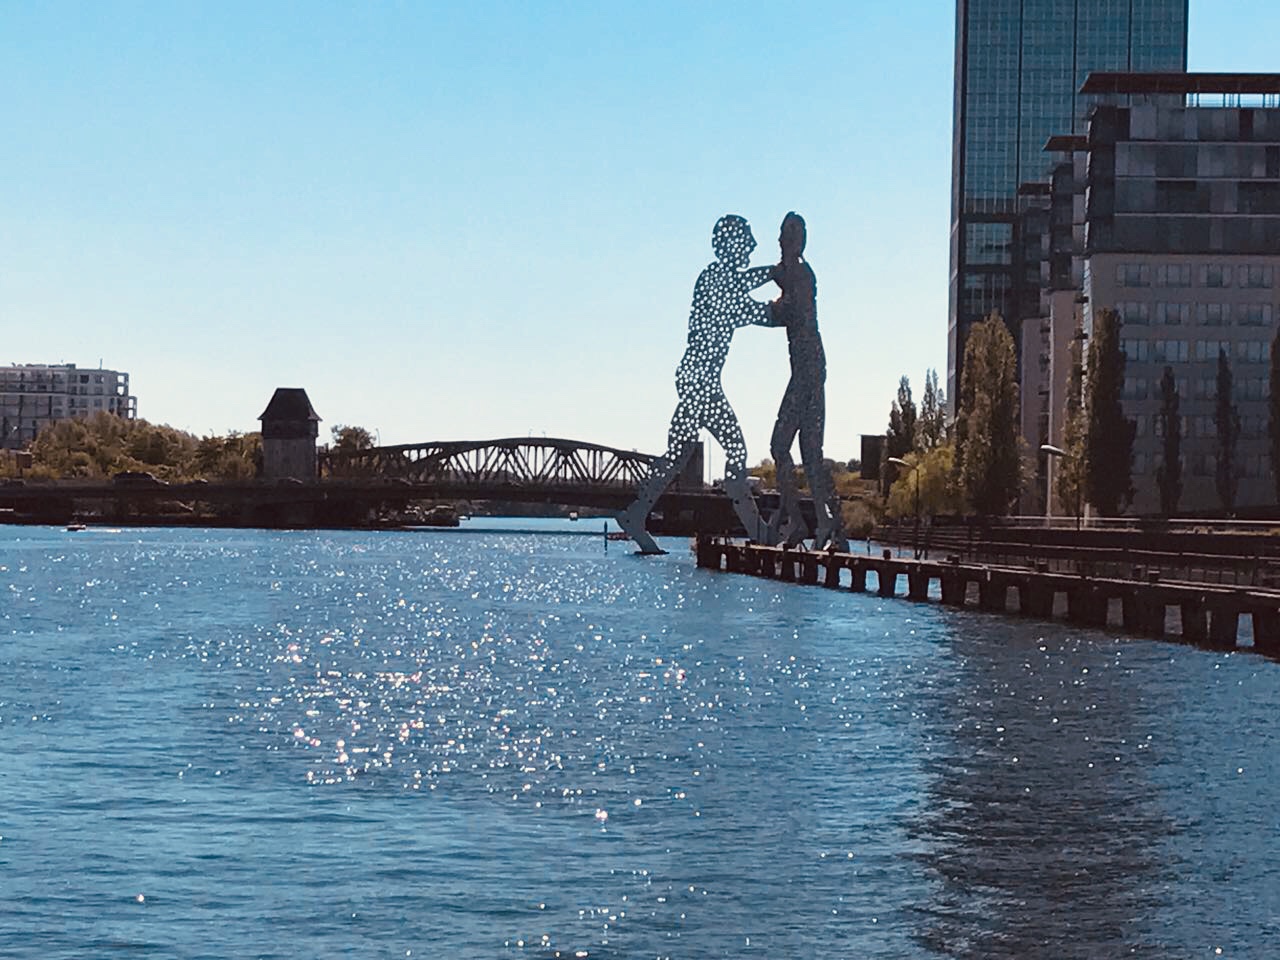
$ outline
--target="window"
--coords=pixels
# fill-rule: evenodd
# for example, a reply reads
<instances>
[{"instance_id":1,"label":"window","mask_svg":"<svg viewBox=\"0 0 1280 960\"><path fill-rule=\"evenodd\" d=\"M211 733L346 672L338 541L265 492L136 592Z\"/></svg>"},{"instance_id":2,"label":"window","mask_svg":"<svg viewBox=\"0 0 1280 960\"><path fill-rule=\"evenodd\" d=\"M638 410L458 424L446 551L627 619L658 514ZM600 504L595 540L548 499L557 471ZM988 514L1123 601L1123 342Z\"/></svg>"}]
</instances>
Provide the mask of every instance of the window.
<instances>
[{"instance_id":1,"label":"window","mask_svg":"<svg viewBox=\"0 0 1280 960\"><path fill-rule=\"evenodd\" d=\"M1147 398L1148 394L1148 384L1145 378L1126 377L1124 382L1123 393L1123 399L1143 400Z\"/></svg>"},{"instance_id":2,"label":"window","mask_svg":"<svg viewBox=\"0 0 1280 960\"><path fill-rule=\"evenodd\" d=\"M1180 325L1190 322L1191 305L1186 303L1173 303L1157 302L1155 306L1154 323L1165 325Z\"/></svg>"},{"instance_id":3,"label":"window","mask_svg":"<svg viewBox=\"0 0 1280 960\"><path fill-rule=\"evenodd\" d=\"M1236 318L1239 325L1260 326L1268 326L1272 323L1273 309L1271 304L1258 304L1237 304L1236 309Z\"/></svg>"},{"instance_id":4,"label":"window","mask_svg":"<svg viewBox=\"0 0 1280 960\"><path fill-rule=\"evenodd\" d=\"M1167 265L1159 265L1156 269L1156 285L1160 287L1190 287L1192 282L1192 273L1190 264L1169 264Z\"/></svg>"},{"instance_id":5,"label":"window","mask_svg":"<svg viewBox=\"0 0 1280 960\"><path fill-rule=\"evenodd\" d=\"M1243 288L1259 288L1268 289L1273 286L1273 268L1269 266L1253 264L1255 265L1242 265L1237 268L1237 285Z\"/></svg>"},{"instance_id":6,"label":"window","mask_svg":"<svg viewBox=\"0 0 1280 960\"><path fill-rule=\"evenodd\" d=\"M1236 359L1241 362L1258 363L1268 359L1269 351L1269 345L1263 341L1238 341L1236 345Z\"/></svg>"},{"instance_id":7,"label":"window","mask_svg":"<svg viewBox=\"0 0 1280 960\"><path fill-rule=\"evenodd\" d=\"M1150 310L1151 304L1143 301L1120 302L1116 306L1116 311L1120 316L1122 323L1126 325L1148 325L1150 321Z\"/></svg>"},{"instance_id":8,"label":"window","mask_svg":"<svg viewBox=\"0 0 1280 960\"><path fill-rule=\"evenodd\" d=\"M1152 342L1152 359L1158 362L1171 363L1188 361L1189 357L1188 346L1188 341L1184 340L1165 340Z\"/></svg>"},{"instance_id":9,"label":"window","mask_svg":"<svg viewBox=\"0 0 1280 960\"><path fill-rule=\"evenodd\" d=\"M1197 312L1197 321L1200 325L1213 326L1222 326L1229 322L1230 308L1228 304L1218 303L1203 303L1198 305Z\"/></svg>"},{"instance_id":10,"label":"window","mask_svg":"<svg viewBox=\"0 0 1280 960\"><path fill-rule=\"evenodd\" d=\"M1150 344L1149 341L1140 339L1127 339L1121 341L1121 348L1127 360L1131 362L1146 362L1148 358Z\"/></svg>"},{"instance_id":11,"label":"window","mask_svg":"<svg viewBox=\"0 0 1280 960\"><path fill-rule=\"evenodd\" d=\"M1199 362L1214 361L1218 359L1219 351L1225 351L1230 357L1231 349L1231 342L1224 340L1199 340L1195 342L1194 359Z\"/></svg>"},{"instance_id":12,"label":"window","mask_svg":"<svg viewBox=\"0 0 1280 960\"><path fill-rule=\"evenodd\" d=\"M1215 288L1224 288L1230 286L1231 278L1231 267L1211 264L1201 267L1201 284L1206 287Z\"/></svg>"},{"instance_id":13,"label":"window","mask_svg":"<svg viewBox=\"0 0 1280 960\"><path fill-rule=\"evenodd\" d=\"M1118 264L1117 269L1117 285L1121 287L1145 287L1150 286L1150 266L1143 264Z\"/></svg>"},{"instance_id":14,"label":"window","mask_svg":"<svg viewBox=\"0 0 1280 960\"><path fill-rule=\"evenodd\" d=\"M1157 180L1155 186L1156 211L1162 213L1186 213L1207 212L1207 191L1198 190L1199 184L1195 181Z\"/></svg>"}]
</instances>

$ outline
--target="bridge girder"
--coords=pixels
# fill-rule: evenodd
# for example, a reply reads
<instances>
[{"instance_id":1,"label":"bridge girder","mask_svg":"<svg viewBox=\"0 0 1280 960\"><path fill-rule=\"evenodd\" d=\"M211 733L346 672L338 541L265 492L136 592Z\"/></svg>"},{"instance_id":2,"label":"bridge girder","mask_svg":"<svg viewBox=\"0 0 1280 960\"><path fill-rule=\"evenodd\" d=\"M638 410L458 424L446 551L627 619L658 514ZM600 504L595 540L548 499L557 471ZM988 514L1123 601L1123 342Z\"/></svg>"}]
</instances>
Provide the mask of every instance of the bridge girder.
<instances>
[{"instance_id":1,"label":"bridge girder","mask_svg":"<svg viewBox=\"0 0 1280 960\"><path fill-rule=\"evenodd\" d=\"M496 487L575 488L598 488L611 492L635 489L648 474L653 455L564 439L527 437L482 441L454 441L399 445L340 452L331 451L321 456L321 470L334 479L378 478L403 479L415 484L436 483L454 488L473 487L478 490Z\"/></svg>"}]
</instances>

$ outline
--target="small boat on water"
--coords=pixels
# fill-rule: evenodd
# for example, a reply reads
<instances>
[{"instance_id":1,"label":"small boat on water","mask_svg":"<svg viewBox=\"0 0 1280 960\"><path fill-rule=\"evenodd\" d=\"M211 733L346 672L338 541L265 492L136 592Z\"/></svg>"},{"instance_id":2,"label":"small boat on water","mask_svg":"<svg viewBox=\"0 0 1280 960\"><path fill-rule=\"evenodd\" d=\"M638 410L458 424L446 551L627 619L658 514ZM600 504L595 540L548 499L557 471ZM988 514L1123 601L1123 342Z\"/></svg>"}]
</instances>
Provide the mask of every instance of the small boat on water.
<instances>
[{"instance_id":1,"label":"small boat on water","mask_svg":"<svg viewBox=\"0 0 1280 960\"><path fill-rule=\"evenodd\" d=\"M420 521L423 525L442 527L456 527L461 524L456 510L452 505L439 504L422 513Z\"/></svg>"},{"instance_id":2,"label":"small boat on water","mask_svg":"<svg viewBox=\"0 0 1280 960\"><path fill-rule=\"evenodd\" d=\"M86 530L87 526L82 523L74 522L68 524L65 529L69 532L77 532Z\"/></svg>"},{"instance_id":3,"label":"small boat on water","mask_svg":"<svg viewBox=\"0 0 1280 960\"><path fill-rule=\"evenodd\" d=\"M568 519L571 521L576 521L579 519L579 515L577 511L571 511L568 515Z\"/></svg>"}]
</instances>

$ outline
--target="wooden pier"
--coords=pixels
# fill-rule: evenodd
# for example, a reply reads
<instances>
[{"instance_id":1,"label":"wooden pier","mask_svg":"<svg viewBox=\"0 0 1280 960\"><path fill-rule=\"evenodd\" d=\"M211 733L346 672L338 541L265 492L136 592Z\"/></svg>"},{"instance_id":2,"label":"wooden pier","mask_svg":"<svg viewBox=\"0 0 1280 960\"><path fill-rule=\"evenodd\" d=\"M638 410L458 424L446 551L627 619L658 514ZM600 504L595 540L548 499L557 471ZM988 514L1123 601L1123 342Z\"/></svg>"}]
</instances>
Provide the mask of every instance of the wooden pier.
<instances>
[{"instance_id":1,"label":"wooden pier","mask_svg":"<svg viewBox=\"0 0 1280 960\"><path fill-rule=\"evenodd\" d=\"M1127 633L1143 637L1176 639L1216 649L1236 649L1240 616L1251 617L1254 651L1280 657L1280 590L1161 580L1157 572L1139 568L1132 579L1050 572L1042 564L1039 568L963 563L954 557L944 561L893 558L888 550L877 556L764 546L715 536L698 536L695 546L699 567L862 593L874 588L879 597L899 597L918 602L929 601L934 582L942 604L954 607L972 606L983 611L1016 614L1042 620L1054 619L1055 611L1064 611L1067 622L1102 629L1115 622ZM899 593L899 583L905 581L905 593Z\"/></svg>"}]
</instances>

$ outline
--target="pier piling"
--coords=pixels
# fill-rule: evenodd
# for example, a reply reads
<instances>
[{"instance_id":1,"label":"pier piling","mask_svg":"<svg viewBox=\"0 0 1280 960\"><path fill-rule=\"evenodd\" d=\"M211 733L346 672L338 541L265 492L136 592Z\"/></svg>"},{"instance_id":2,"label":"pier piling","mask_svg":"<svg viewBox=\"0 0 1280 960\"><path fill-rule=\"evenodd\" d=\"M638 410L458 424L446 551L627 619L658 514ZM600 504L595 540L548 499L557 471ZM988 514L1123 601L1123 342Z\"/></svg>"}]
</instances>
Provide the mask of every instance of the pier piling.
<instances>
[{"instance_id":1,"label":"pier piling","mask_svg":"<svg viewBox=\"0 0 1280 960\"><path fill-rule=\"evenodd\" d=\"M1067 621L1082 626L1106 629L1112 604L1116 604L1125 633L1154 638L1165 638L1168 606L1179 608L1180 636L1183 641L1222 650L1236 649L1239 615L1251 616L1255 651L1280 658L1280 592L1271 589L1163 581L1155 569L1133 567L1134 579L1097 578L1048 570L961 563L958 557L938 562L893 557L889 550L876 557L735 542L721 537L699 536L695 549L698 567L753 575L769 579L840 588L844 568L850 571L850 592L867 593L869 572L876 574L876 594L885 599L897 597L898 576L906 576L906 600L926 602L933 579L938 578L942 604L958 608L970 605L969 589L975 587L977 606L986 612L1007 613L1014 609L1023 616L1053 620L1059 592L1065 595ZM1009 587L1017 587L1016 608L1009 603Z\"/></svg>"}]
</instances>

